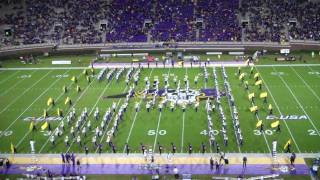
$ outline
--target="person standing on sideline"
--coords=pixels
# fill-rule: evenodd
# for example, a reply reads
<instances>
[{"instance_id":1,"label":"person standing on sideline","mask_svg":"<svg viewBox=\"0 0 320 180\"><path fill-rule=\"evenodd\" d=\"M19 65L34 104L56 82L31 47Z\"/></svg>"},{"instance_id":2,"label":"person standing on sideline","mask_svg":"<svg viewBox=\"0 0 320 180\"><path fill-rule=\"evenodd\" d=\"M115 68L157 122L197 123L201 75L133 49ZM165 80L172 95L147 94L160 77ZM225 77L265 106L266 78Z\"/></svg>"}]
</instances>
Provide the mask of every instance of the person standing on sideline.
<instances>
[{"instance_id":1,"label":"person standing on sideline","mask_svg":"<svg viewBox=\"0 0 320 180\"><path fill-rule=\"evenodd\" d=\"M293 151L290 157L290 163L293 168L294 164L296 157L296 155Z\"/></svg>"},{"instance_id":2,"label":"person standing on sideline","mask_svg":"<svg viewBox=\"0 0 320 180\"><path fill-rule=\"evenodd\" d=\"M210 168L212 171L214 166L214 162L211 156L210 161Z\"/></svg>"},{"instance_id":3,"label":"person standing on sideline","mask_svg":"<svg viewBox=\"0 0 320 180\"><path fill-rule=\"evenodd\" d=\"M245 155L243 158L243 168L246 168L247 162L247 157Z\"/></svg>"}]
</instances>

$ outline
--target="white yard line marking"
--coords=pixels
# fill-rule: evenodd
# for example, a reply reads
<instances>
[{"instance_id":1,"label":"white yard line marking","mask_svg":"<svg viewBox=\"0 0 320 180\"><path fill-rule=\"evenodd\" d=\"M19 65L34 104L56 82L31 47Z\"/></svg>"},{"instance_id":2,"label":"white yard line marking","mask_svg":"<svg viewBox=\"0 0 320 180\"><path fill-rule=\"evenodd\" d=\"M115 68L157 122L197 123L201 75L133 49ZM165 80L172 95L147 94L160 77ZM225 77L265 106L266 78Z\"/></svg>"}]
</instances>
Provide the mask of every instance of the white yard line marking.
<instances>
[{"instance_id":1,"label":"white yard line marking","mask_svg":"<svg viewBox=\"0 0 320 180\"><path fill-rule=\"evenodd\" d=\"M290 67L303 82L313 94L317 99L320 103L320 98L319 97L315 92L309 85L300 75L294 68Z\"/></svg>"},{"instance_id":2,"label":"white yard line marking","mask_svg":"<svg viewBox=\"0 0 320 180\"><path fill-rule=\"evenodd\" d=\"M70 107L67 113L66 114L66 115L69 114L69 113L72 109L82 97L92 84L96 79L97 78L94 78L85 89L82 93L76 100L72 106L73 107ZM38 153L41 153L45 146L46 146L50 139L50 136L49 136L45 143L43 145ZM65 115L64 117L61 121L57 126L55 129L52 134L54 134L57 130L66 117Z\"/></svg>"},{"instance_id":3,"label":"white yard line marking","mask_svg":"<svg viewBox=\"0 0 320 180\"><path fill-rule=\"evenodd\" d=\"M309 120L309 121L312 125L315 130L320 137L320 135L319 130L317 129L313 122L313 121L303 107L300 102L294 94L291 89L281 76L279 76L281 80L285 85L292 95L300 107L301 109L305 114ZM273 66L274 71L276 71L277 73L277 71Z\"/></svg>"},{"instance_id":4,"label":"white yard line marking","mask_svg":"<svg viewBox=\"0 0 320 180\"><path fill-rule=\"evenodd\" d=\"M136 118L138 114L140 111L137 112L136 111L130 128L128 136L126 140L126 144L127 142L128 144L131 137L132 130L135 124ZM154 69L153 67L151 71L151 73L150 71L148 78L149 76L149 80L151 76ZM125 153L125 146L123 149L123 153ZM141 98L140 102L139 103L140 105L143 99Z\"/></svg>"},{"instance_id":5,"label":"white yard line marking","mask_svg":"<svg viewBox=\"0 0 320 180\"><path fill-rule=\"evenodd\" d=\"M52 71L48 71L45 76L44 76L37 81L31 86L25 90L18 96L12 101L3 109L2 110L0 113L0 114L6 111L8 107L9 107L13 104L18 100L27 92L37 84L43 79L50 73L53 71L51 70Z\"/></svg>"},{"instance_id":6,"label":"white yard line marking","mask_svg":"<svg viewBox=\"0 0 320 180\"><path fill-rule=\"evenodd\" d=\"M185 112L183 112L182 121L182 128L181 143L181 153L183 153L184 141L184 136L185 122Z\"/></svg>"},{"instance_id":7,"label":"white yard line marking","mask_svg":"<svg viewBox=\"0 0 320 180\"><path fill-rule=\"evenodd\" d=\"M14 72L14 73L10 75L6 78L1 81L0 80L0 84L1 84L7 81L13 76L19 72L20 71L18 71Z\"/></svg>"},{"instance_id":8,"label":"white yard line marking","mask_svg":"<svg viewBox=\"0 0 320 180\"><path fill-rule=\"evenodd\" d=\"M153 148L153 152L155 152L155 149L158 136L159 132L160 123L162 114L162 110L159 114L157 127L156 132L154 143ZM170 74L171 68L172 67L170 67L167 73L168 74Z\"/></svg>"},{"instance_id":9,"label":"white yard line marking","mask_svg":"<svg viewBox=\"0 0 320 180\"><path fill-rule=\"evenodd\" d=\"M279 107L277 102L276 101L269 88L266 81L265 82L262 76L262 72L261 74L258 69L255 66L256 71L259 73L261 78L264 83L264 84L272 99L277 109L281 116L282 114L282 113ZM291 137L294 142L295 146L296 146L299 153L301 153L300 149L294 137L293 136L291 131L285 120L281 121L284 122L285 125Z\"/></svg>"},{"instance_id":10,"label":"white yard line marking","mask_svg":"<svg viewBox=\"0 0 320 180\"><path fill-rule=\"evenodd\" d=\"M5 90L7 91L2 92L0 95L1 96L2 96L8 93L9 92L15 87L23 81L25 80L25 78L21 78L18 82L17 80L14 85L7 89ZM30 74L32 75L35 71L34 71Z\"/></svg>"},{"instance_id":11,"label":"white yard line marking","mask_svg":"<svg viewBox=\"0 0 320 180\"><path fill-rule=\"evenodd\" d=\"M159 131L160 124L162 113L161 111L159 114L157 127L156 132L154 143L153 148L153 153L155 150L156 144Z\"/></svg>"},{"instance_id":12,"label":"white yard line marking","mask_svg":"<svg viewBox=\"0 0 320 180\"><path fill-rule=\"evenodd\" d=\"M232 110L232 109L229 99L230 98L227 99L230 113L231 119L232 117L232 122L234 117L233 115ZM238 149L240 154L241 152L242 154L241 150L241 147L240 147L238 139L236 133L236 129L234 129L234 132L237 143ZM223 86L226 91L226 88L223 84ZM231 85L230 84L230 89L232 89ZM227 70L225 69L226 74L227 72ZM234 125L233 121L232 124Z\"/></svg>"}]
</instances>

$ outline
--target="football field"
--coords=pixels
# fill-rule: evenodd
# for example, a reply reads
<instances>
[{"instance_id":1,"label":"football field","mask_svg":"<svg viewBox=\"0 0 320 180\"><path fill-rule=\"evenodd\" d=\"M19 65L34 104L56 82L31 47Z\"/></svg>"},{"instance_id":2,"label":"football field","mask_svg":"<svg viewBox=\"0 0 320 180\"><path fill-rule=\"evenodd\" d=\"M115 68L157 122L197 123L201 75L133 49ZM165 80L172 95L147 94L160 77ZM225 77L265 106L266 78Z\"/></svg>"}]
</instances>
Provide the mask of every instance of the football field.
<instances>
[{"instance_id":1,"label":"football field","mask_svg":"<svg viewBox=\"0 0 320 180\"><path fill-rule=\"evenodd\" d=\"M222 151L229 153L271 153L273 139L278 141L278 152L283 152L286 141L291 140L291 149L298 153L320 153L320 65L297 65L293 66L261 65L254 66L252 75L250 67L241 67L241 73L245 73L244 81L248 81L248 91L239 78L238 67L226 67L225 71L239 116L239 121L243 139L242 146L237 141L231 106L227 96L221 67L215 67L218 89L214 82L213 67L207 67L208 81L205 81L204 68L195 67L191 68L147 68L141 69L139 81L134 90L135 96L130 97L128 106L118 127L111 139L116 148L116 153L125 153L125 142L130 146L132 152L140 153L140 142L157 153L159 144L164 147L165 152L171 151L171 143L177 146L177 153L188 153L189 144L193 145L193 152L201 152L201 143L205 143L207 153L216 152L215 148L210 148L206 103L206 98L200 99L199 111L195 111L194 104L188 104L185 111L178 105L171 111L169 102L160 112L158 105L165 97L157 97L155 105L148 113L146 105L150 99L145 99L138 93L146 89L145 77L149 78L152 90L154 80L159 79L159 89L163 89L165 85L164 76L168 76L169 89L176 90L179 83L174 83L175 78L180 82L180 90L186 89L184 78L188 76L189 88L193 92L213 91L219 89L221 95L221 105L226 118L226 134L229 143L225 146L222 129L223 125L217 108L211 113L213 134ZM76 133L88 148L90 153L98 153L98 148L91 142L96 133L95 128L99 127L102 132L101 136L97 138L97 144L102 143L103 153L113 152L106 141L108 136L112 136L111 129L114 124L115 115L123 104L126 98L126 94L134 82L132 77L126 83L127 73L130 68L125 68L121 74L120 69L116 69L108 80L105 75L100 81L96 77L102 69L96 69L94 74L88 69L89 83L81 68L51 69L22 69L4 70L0 71L0 153L11 153L11 143L17 149L17 153L31 153L29 140L34 139L36 153L56 153L67 152L84 153L84 146L80 147L70 133L71 127L75 127L76 121L83 110L87 107L88 117ZM102 131L101 125L103 114L116 102L116 110ZM258 113L250 112L250 108L254 104L247 98L250 93L255 93L255 104L258 108ZM76 119L67 124L67 117L74 107L76 114ZM272 128L270 124L279 120L281 131L276 133L276 128ZM254 74L259 73L259 80L262 80L262 88L255 84ZM47 128L41 131L41 127L46 121L51 125L51 133ZM55 131L60 128L63 121L64 129L59 137L55 135ZM259 97L260 93L267 92L267 103ZM264 126L263 132L255 125L261 119ZM47 106L48 98L54 98L55 105ZM97 108L99 109L99 118L95 120L94 115ZM35 124L37 130L30 130L31 121ZM273 115L269 115L269 103L273 108ZM50 138L53 134L55 138L55 145L51 143ZM69 147L65 143L65 136L69 136ZM58 116L57 109L62 111L63 116ZM72 104L64 103L67 98L71 100ZM86 136L81 132L85 127L87 131ZM78 79L77 83L71 80L72 76ZM194 82L194 76L198 76L198 83ZM139 110L136 112L136 103L139 103ZM86 126L90 120L91 130ZM48 114L44 119L43 115L45 110ZM214 94L211 101L215 104ZM67 92L62 92L65 85ZM133 74L139 69L133 69ZM78 85L81 90L76 91ZM107 69L106 74L112 70Z\"/></svg>"}]
</instances>

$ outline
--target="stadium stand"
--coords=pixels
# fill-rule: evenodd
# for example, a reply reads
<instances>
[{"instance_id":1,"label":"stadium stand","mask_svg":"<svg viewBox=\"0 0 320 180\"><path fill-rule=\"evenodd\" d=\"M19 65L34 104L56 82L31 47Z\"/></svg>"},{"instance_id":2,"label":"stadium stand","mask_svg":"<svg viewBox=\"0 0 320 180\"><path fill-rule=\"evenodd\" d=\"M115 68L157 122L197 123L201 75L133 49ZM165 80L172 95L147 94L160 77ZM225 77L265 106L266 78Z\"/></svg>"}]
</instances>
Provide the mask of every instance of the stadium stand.
<instances>
[{"instance_id":1,"label":"stadium stand","mask_svg":"<svg viewBox=\"0 0 320 180\"><path fill-rule=\"evenodd\" d=\"M135 0L116 0L112 1L96 0L82 0L78 1L72 0L43 0L39 2L35 0L24 1L20 0L1 1L0 26L11 30L9 35L0 35L2 45L20 45L44 43L71 44L87 44L129 42L174 42L197 41L220 41L283 42L293 40L320 40L319 18L320 10L319 1L309 1L287 0L283 1L269 0L233 0L229 1L217 0L200 0L172 1L163 0L157 1ZM248 20L247 26L242 24L242 20ZM197 25L197 19L201 21Z\"/></svg>"}]
</instances>

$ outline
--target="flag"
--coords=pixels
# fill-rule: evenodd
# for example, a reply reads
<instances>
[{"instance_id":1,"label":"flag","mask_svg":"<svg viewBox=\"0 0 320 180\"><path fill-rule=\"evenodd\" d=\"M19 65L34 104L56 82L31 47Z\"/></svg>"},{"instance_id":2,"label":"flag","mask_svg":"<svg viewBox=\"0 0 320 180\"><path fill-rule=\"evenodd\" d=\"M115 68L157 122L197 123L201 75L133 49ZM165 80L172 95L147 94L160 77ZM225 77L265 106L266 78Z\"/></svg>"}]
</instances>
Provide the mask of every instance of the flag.
<instances>
[{"instance_id":1,"label":"flag","mask_svg":"<svg viewBox=\"0 0 320 180\"><path fill-rule=\"evenodd\" d=\"M250 111L253 112L257 110L259 108L256 106L252 106L251 108L250 106Z\"/></svg>"},{"instance_id":2,"label":"flag","mask_svg":"<svg viewBox=\"0 0 320 180\"><path fill-rule=\"evenodd\" d=\"M272 104L269 104L268 109L271 110L272 108Z\"/></svg>"},{"instance_id":3,"label":"flag","mask_svg":"<svg viewBox=\"0 0 320 180\"><path fill-rule=\"evenodd\" d=\"M63 86L63 92L66 93L67 91L67 87L65 86Z\"/></svg>"},{"instance_id":4,"label":"flag","mask_svg":"<svg viewBox=\"0 0 320 180\"><path fill-rule=\"evenodd\" d=\"M267 96L267 92L264 92L260 93L260 98L266 98Z\"/></svg>"},{"instance_id":5,"label":"flag","mask_svg":"<svg viewBox=\"0 0 320 180\"><path fill-rule=\"evenodd\" d=\"M13 144L12 143L11 141L11 147L10 145L11 153L14 154L15 152L15 148Z\"/></svg>"},{"instance_id":6,"label":"flag","mask_svg":"<svg viewBox=\"0 0 320 180\"><path fill-rule=\"evenodd\" d=\"M46 118L48 114L47 113L46 108L45 110L44 108L43 117Z\"/></svg>"},{"instance_id":7,"label":"flag","mask_svg":"<svg viewBox=\"0 0 320 180\"><path fill-rule=\"evenodd\" d=\"M57 116L61 117L59 116L61 116L61 112L60 108L57 108Z\"/></svg>"},{"instance_id":8,"label":"flag","mask_svg":"<svg viewBox=\"0 0 320 180\"><path fill-rule=\"evenodd\" d=\"M239 80L243 79L245 75L245 73L241 73L239 77Z\"/></svg>"},{"instance_id":9,"label":"flag","mask_svg":"<svg viewBox=\"0 0 320 180\"><path fill-rule=\"evenodd\" d=\"M284 150L287 149L288 145L291 144L291 140L290 138L284 146Z\"/></svg>"},{"instance_id":10,"label":"flag","mask_svg":"<svg viewBox=\"0 0 320 180\"><path fill-rule=\"evenodd\" d=\"M31 121L30 125L29 126L29 130L32 131L33 130L34 122L35 121Z\"/></svg>"},{"instance_id":11,"label":"flag","mask_svg":"<svg viewBox=\"0 0 320 180\"><path fill-rule=\"evenodd\" d=\"M255 73L254 76L254 78L257 78L259 75L259 73Z\"/></svg>"},{"instance_id":12,"label":"flag","mask_svg":"<svg viewBox=\"0 0 320 180\"><path fill-rule=\"evenodd\" d=\"M41 130L45 130L48 126L48 122L47 121L41 126Z\"/></svg>"},{"instance_id":13,"label":"flag","mask_svg":"<svg viewBox=\"0 0 320 180\"><path fill-rule=\"evenodd\" d=\"M258 120L257 125L256 123L256 128L260 127L262 124L262 120Z\"/></svg>"},{"instance_id":14,"label":"flag","mask_svg":"<svg viewBox=\"0 0 320 180\"><path fill-rule=\"evenodd\" d=\"M65 105L69 103L70 99L68 96L65 100Z\"/></svg>"},{"instance_id":15,"label":"flag","mask_svg":"<svg viewBox=\"0 0 320 180\"><path fill-rule=\"evenodd\" d=\"M74 75L71 79L71 81L76 82L76 77Z\"/></svg>"},{"instance_id":16,"label":"flag","mask_svg":"<svg viewBox=\"0 0 320 180\"><path fill-rule=\"evenodd\" d=\"M280 123L278 119L277 121L276 121L272 123L271 122L271 127L274 128L276 128L279 124Z\"/></svg>"},{"instance_id":17,"label":"flag","mask_svg":"<svg viewBox=\"0 0 320 180\"><path fill-rule=\"evenodd\" d=\"M78 92L82 91L81 90L80 86L78 85L77 84L76 91Z\"/></svg>"},{"instance_id":18,"label":"flag","mask_svg":"<svg viewBox=\"0 0 320 180\"><path fill-rule=\"evenodd\" d=\"M87 73L87 69L84 69L83 72L84 76L85 75L89 74Z\"/></svg>"},{"instance_id":19,"label":"flag","mask_svg":"<svg viewBox=\"0 0 320 180\"><path fill-rule=\"evenodd\" d=\"M47 102L47 106L50 106L52 104L53 100L51 97L50 97Z\"/></svg>"},{"instance_id":20,"label":"flag","mask_svg":"<svg viewBox=\"0 0 320 180\"><path fill-rule=\"evenodd\" d=\"M254 93L252 93L248 94L249 101L250 100L254 97Z\"/></svg>"},{"instance_id":21,"label":"flag","mask_svg":"<svg viewBox=\"0 0 320 180\"><path fill-rule=\"evenodd\" d=\"M259 85L262 84L262 80L259 80L255 82L255 85Z\"/></svg>"},{"instance_id":22,"label":"flag","mask_svg":"<svg viewBox=\"0 0 320 180\"><path fill-rule=\"evenodd\" d=\"M244 62L246 63L244 64L249 65L249 59Z\"/></svg>"}]
</instances>

